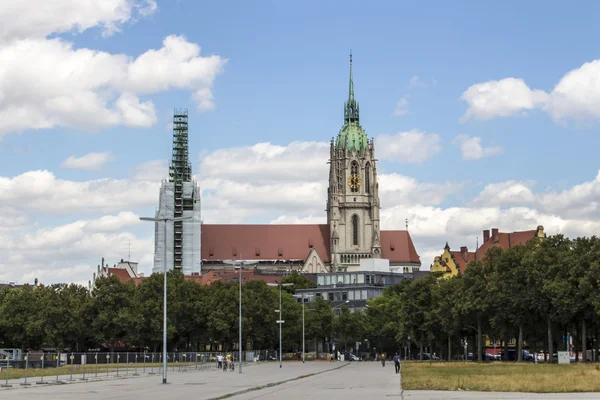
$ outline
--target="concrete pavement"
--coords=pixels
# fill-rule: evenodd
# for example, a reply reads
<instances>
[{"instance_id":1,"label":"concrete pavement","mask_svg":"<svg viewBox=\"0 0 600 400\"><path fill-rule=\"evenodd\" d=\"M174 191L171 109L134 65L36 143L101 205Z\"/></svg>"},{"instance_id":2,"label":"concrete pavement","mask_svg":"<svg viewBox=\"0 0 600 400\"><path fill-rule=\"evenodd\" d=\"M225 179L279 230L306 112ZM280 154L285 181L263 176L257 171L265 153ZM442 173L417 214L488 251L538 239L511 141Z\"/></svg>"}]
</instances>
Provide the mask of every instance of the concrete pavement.
<instances>
[{"instance_id":1,"label":"concrete pavement","mask_svg":"<svg viewBox=\"0 0 600 400\"><path fill-rule=\"evenodd\" d=\"M238 400L296 399L363 400L394 398L410 400L443 399L490 400L511 399L569 399L599 399L600 393L546 394L476 392L460 391L401 391L401 375L394 373L393 363L388 363L384 369L379 363L369 362L336 363L322 362L284 362L282 369L277 361L245 366L243 374L212 369L203 371L169 372L169 384L161 385L161 375L121 378L103 381L74 384L33 386L24 388L20 387L0 391L0 399L5 400L68 400L83 399L98 400L121 399L150 400L170 400L181 397L205 400L227 398Z\"/></svg>"}]
</instances>

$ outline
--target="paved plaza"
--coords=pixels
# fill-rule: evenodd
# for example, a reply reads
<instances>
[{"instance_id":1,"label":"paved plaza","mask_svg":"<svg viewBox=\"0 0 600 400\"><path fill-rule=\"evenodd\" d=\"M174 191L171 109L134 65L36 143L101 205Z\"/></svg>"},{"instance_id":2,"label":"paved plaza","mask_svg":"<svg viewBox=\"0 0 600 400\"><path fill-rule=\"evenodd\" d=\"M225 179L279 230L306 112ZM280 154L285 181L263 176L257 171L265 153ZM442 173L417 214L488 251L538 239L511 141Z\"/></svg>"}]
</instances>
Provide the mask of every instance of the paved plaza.
<instances>
[{"instance_id":1,"label":"paved plaza","mask_svg":"<svg viewBox=\"0 0 600 400\"><path fill-rule=\"evenodd\" d=\"M34 378L32 386L22 388L17 381L12 381L13 387L8 389L0 389L0 399L5 400L52 400L99 399L171 400L177 398L206 399L232 398L237 400L268 399L298 399L363 400L393 398L415 400L438 399L569 399L596 399L600 397L598 393L578 394L556 394L542 395L518 393L447 392L433 391L401 391L401 377L395 373L391 363L382 368L379 363L371 362L338 363L320 362L286 362L281 369L276 361L246 366L241 375L236 372L224 372L213 368L196 371L180 372L168 372L169 385L162 385L160 375L108 379L64 384L36 385Z\"/></svg>"}]
</instances>

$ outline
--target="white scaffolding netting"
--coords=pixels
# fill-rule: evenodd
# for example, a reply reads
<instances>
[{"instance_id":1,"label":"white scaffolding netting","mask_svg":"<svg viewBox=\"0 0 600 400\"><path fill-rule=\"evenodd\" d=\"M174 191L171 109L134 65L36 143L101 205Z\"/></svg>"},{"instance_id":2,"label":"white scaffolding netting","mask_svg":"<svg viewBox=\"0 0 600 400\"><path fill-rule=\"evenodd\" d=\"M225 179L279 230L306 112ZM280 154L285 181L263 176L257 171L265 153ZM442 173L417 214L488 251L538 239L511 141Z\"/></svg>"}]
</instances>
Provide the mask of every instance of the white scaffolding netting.
<instances>
[{"instance_id":1,"label":"white scaffolding netting","mask_svg":"<svg viewBox=\"0 0 600 400\"><path fill-rule=\"evenodd\" d=\"M200 189L195 181L183 183L183 198L188 199L193 198L193 210L183 211L183 217L193 217L188 221L183 221L182 240L182 269L184 274L201 273L201 256L200 252L201 238L201 212ZM165 258L166 258L167 270L173 269L174 259L174 253L173 249L174 243L174 238L173 223L168 223L166 229L167 246L164 245L164 226L162 222L155 223L155 248L153 273L159 273L163 271ZM169 218L174 216L174 206L175 202L174 193L174 183L163 181L161 186L159 200L159 208L156 213L156 218Z\"/></svg>"}]
</instances>

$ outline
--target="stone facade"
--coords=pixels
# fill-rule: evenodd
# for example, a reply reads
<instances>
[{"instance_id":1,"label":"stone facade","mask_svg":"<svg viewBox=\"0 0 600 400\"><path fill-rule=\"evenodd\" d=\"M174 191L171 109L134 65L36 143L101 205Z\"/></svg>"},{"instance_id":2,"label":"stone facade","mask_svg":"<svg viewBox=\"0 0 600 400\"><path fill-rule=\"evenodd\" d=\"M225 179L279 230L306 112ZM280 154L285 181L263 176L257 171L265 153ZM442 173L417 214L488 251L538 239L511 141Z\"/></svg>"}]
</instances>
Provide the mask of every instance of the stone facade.
<instances>
[{"instance_id":1,"label":"stone facade","mask_svg":"<svg viewBox=\"0 0 600 400\"><path fill-rule=\"evenodd\" d=\"M331 263L333 271L344 271L350 266L358 265L361 258L381 258L380 208L376 163L373 140L369 140L359 121L359 108L354 96L352 69L351 63L349 97L345 105L345 113L344 124L336 140L332 140L330 146L330 167L327 209L327 219L331 234Z\"/></svg>"}]
</instances>

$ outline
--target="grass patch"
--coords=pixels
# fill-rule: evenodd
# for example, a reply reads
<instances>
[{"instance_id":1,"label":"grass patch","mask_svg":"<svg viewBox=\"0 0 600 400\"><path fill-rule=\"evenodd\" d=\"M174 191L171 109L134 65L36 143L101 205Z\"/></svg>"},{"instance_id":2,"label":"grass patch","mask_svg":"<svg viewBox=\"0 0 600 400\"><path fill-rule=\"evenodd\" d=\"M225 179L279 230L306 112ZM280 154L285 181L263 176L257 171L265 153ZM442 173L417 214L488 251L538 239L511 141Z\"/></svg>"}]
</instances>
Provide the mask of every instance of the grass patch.
<instances>
[{"instance_id":1,"label":"grass patch","mask_svg":"<svg viewBox=\"0 0 600 400\"><path fill-rule=\"evenodd\" d=\"M480 391L515 392L555 393L574 392L600 392L600 366L591 364L580 364L560 365L556 364L512 363L497 362L487 363L459 362L402 362L402 386L404 390L457 390Z\"/></svg>"}]
</instances>

